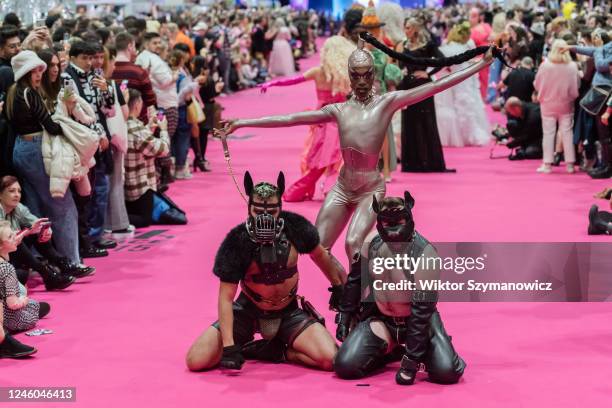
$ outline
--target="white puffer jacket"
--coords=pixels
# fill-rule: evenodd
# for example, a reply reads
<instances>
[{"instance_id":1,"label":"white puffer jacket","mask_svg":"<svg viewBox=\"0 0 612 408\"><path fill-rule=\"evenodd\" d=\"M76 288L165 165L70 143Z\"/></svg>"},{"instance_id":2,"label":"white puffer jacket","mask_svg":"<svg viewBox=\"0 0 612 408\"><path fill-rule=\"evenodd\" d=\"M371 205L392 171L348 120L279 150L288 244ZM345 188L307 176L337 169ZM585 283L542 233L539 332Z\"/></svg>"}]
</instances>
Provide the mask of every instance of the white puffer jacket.
<instances>
[{"instance_id":1,"label":"white puffer jacket","mask_svg":"<svg viewBox=\"0 0 612 408\"><path fill-rule=\"evenodd\" d=\"M79 180L87 176L89 169L95 165L94 155L98 148L100 137L97 132L74 120L68 114L60 94L58 98L57 109L52 119L61 126L64 136L55 136L43 131L42 152L45 169L50 178L50 192L53 197L64 197L71 180ZM91 123L96 120L95 112L85 99L76 95L77 101L73 114L80 121L84 123Z\"/></svg>"}]
</instances>

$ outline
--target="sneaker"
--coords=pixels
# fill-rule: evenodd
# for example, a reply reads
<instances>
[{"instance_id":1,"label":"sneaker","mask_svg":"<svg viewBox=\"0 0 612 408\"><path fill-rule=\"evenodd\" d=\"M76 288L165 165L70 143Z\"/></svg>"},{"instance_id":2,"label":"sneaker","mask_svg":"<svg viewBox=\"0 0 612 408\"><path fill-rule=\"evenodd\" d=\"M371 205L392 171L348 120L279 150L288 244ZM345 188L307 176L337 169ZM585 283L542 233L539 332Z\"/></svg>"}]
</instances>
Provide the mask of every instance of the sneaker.
<instances>
[{"instance_id":1,"label":"sneaker","mask_svg":"<svg viewBox=\"0 0 612 408\"><path fill-rule=\"evenodd\" d=\"M574 174L576 170L575 171L575 166L572 164L567 164L567 173L572 174Z\"/></svg>"},{"instance_id":2,"label":"sneaker","mask_svg":"<svg viewBox=\"0 0 612 408\"><path fill-rule=\"evenodd\" d=\"M20 358L28 356L33 354L37 352L37 349L35 348L21 343L9 334L5 332L5 337L0 346L0 358Z\"/></svg>"},{"instance_id":3,"label":"sneaker","mask_svg":"<svg viewBox=\"0 0 612 408\"><path fill-rule=\"evenodd\" d=\"M194 177L193 176L189 170L189 168L186 164L182 169L177 169L175 177L175 179L180 180L192 179Z\"/></svg>"},{"instance_id":4,"label":"sneaker","mask_svg":"<svg viewBox=\"0 0 612 408\"><path fill-rule=\"evenodd\" d=\"M136 228L135 227L135 226L130 224L127 228L119 230L115 230L111 231L111 234L129 234L134 232Z\"/></svg>"},{"instance_id":5,"label":"sneaker","mask_svg":"<svg viewBox=\"0 0 612 408\"><path fill-rule=\"evenodd\" d=\"M552 168L549 166L543 164L538 168L537 168L536 172L540 173L544 173L548 174L552 172Z\"/></svg>"}]
</instances>

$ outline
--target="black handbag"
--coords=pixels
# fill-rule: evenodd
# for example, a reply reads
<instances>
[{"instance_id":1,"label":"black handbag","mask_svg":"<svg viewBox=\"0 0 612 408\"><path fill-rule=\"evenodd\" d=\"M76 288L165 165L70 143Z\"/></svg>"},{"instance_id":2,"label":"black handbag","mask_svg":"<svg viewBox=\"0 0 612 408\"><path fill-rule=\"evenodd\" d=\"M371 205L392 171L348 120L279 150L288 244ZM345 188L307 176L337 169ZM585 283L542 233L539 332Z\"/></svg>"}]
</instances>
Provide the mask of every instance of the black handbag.
<instances>
[{"instance_id":1,"label":"black handbag","mask_svg":"<svg viewBox=\"0 0 612 408\"><path fill-rule=\"evenodd\" d=\"M612 91L612 86L599 86L593 86L585 95L580 101L580 105L585 111L591 115L596 116L600 113Z\"/></svg>"}]
</instances>

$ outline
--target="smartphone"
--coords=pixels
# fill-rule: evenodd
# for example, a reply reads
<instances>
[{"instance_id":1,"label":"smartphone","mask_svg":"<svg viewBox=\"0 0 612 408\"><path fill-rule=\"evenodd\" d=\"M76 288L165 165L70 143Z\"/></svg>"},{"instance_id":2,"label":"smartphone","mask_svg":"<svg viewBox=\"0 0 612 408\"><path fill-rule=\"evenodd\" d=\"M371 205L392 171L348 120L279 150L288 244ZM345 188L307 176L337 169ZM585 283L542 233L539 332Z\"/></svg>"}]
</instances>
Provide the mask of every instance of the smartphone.
<instances>
[{"instance_id":1,"label":"smartphone","mask_svg":"<svg viewBox=\"0 0 612 408\"><path fill-rule=\"evenodd\" d=\"M164 115L164 110L160 108L157 113L157 119L159 122L163 121L165 114Z\"/></svg>"},{"instance_id":2,"label":"smartphone","mask_svg":"<svg viewBox=\"0 0 612 408\"><path fill-rule=\"evenodd\" d=\"M104 75L104 73L102 69L100 68L96 68L94 72L96 76L97 76L103 79Z\"/></svg>"},{"instance_id":3,"label":"smartphone","mask_svg":"<svg viewBox=\"0 0 612 408\"><path fill-rule=\"evenodd\" d=\"M63 39L64 43L68 43L70 39L70 35L67 31L65 34L64 32Z\"/></svg>"},{"instance_id":4,"label":"smartphone","mask_svg":"<svg viewBox=\"0 0 612 408\"><path fill-rule=\"evenodd\" d=\"M44 19L37 19L34 24L34 28L45 27L46 25L46 20Z\"/></svg>"},{"instance_id":5,"label":"smartphone","mask_svg":"<svg viewBox=\"0 0 612 408\"><path fill-rule=\"evenodd\" d=\"M120 87L121 91L125 91L128 87L129 80L128 82L128 80L124 80L122 81L121 82Z\"/></svg>"},{"instance_id":6,"label":"smartphone","mask_svg":"<svg viewBox=\"0 0 612 408\"><path fill-rule=\"evenodd\" d=\"M51 222L47 222L42 225L40 232L38 236L38 241L41 242L42 237L45 232L50 228L51 224Z\"/></svg>"},{"instance_id":7,"label":"smartphone","mask_svg":"<svg viewBox=\"0 0 612 408\"><path fill-rule=\"evenodd\" d=\"M147 109L147 114L149 118L151 118L156 114L156 110L155 106L149 106Z\"/></svg>"}]
</instances>

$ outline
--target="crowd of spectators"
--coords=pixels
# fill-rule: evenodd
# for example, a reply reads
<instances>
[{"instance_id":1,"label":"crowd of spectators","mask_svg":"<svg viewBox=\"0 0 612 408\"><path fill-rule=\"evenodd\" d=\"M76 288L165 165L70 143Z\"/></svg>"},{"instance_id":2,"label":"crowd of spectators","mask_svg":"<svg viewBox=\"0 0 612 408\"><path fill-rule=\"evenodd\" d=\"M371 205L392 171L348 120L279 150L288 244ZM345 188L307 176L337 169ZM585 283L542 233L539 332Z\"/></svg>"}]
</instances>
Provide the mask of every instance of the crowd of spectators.
<instances>
[{"instance_id":1,"label":"crowd of spectators","mask_svg":"<svg viewBox=\"0 0 612 408\"><path fill-rule=\"evenodd\" d=\"M93 275L95 268L82 264L85 258L108 256L118 238L153 224L186 224L186 215L171 199L171 183L191 179L194 171L212 171L206 157L207 143L222 116L221 97L300 70L299 59L316 53L316 37L338 32L351 38L356 20L348 12L343 26L323 13L278 9L228 8L222 3L204 9L195 6L180 12L125 17L112 12L62 14L62 9L51 10L43 26L25 27L14 13L6 14L0 28L0 200L0 316L4 319L0 335L0 357L24 356L36 351L16 341L9 333L29 329L50 311L50 305L27 298L26 284L33 270L40 275L47 290L63 290L77 279ZM530 9L456 5L435 9L405 10L394 33L392 24L386 25L387 44L411 52L422 46L434 55L456 25L469 24L470 47L496 42L505 49L511 69L497 62L474 83L483 100L508 116L507 126L492 131L499 143L514 149L510 159L544 159L537 172L548 173L563 160L569 173L582 169L595 179L612 177L612 145L609 122L611 110L612 68L611 15L606 4L575 3L571 0L552 10L543 1ZM609 224L602 212L592 211L592 233L609 233ZM426 79L434 72L414 71L404 67L405 77ZM610 189L598 195L610 199Z\"/></svg>"},{"instance_id":2,"label":"crowd of spectators","mask_svg":"<svg viewBox=\"0 0 612 408\"><path fill-rule=\"evenodd\" d=\"M64 14L61 9L50 10L44 25L25 26L13 12L5 15L0 28L0 252L0 292L3 322L0 341L0 357L19 357L36 351L11 337L10 332L29 330L50 311L50 305L27 298L26 284L34 271L42 278L46 290L65 290L78 279L93 275L96 269L83 263L82 259L109 256L108 250L117 246L117 240L151 224L186 224L187 216L171 199L171 182L191 179L194 171L212 171L206 157L207 141L222 116L221 96L260 84L275 75L287 74L274 66L283 65L298 71L299 59L314 54L319 31L329 26L324 14L278 9L228 9L219 3L206 10L190 9L158 18L148 15L123 17L110 11L88 13L81 9L77 15Z\"/></svg>"}]
</instances>

